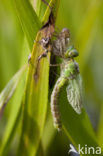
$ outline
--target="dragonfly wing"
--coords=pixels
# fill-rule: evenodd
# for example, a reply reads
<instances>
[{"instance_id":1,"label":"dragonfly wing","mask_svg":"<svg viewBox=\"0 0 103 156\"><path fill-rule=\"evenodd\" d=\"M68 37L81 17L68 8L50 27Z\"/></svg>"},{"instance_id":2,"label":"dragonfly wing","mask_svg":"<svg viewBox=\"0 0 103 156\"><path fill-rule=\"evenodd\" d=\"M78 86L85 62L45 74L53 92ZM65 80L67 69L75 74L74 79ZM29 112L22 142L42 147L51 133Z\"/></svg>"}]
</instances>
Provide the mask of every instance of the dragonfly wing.
<instances>
[{"instance_id":1,"label":"dragonfly wing","mask_svg":"<svg viewBox=\"0 0 103 156\"><path fill-rule=\"evenodd\" d=\"M69 84L66 89L67 93L67 98L70 104L77 113L80 114L81 113L82 105L82 98L83 100L82 95L82 80L80 75L76 75L78 76L76 78L69 81Z\"/></svg>"}]
</instances>

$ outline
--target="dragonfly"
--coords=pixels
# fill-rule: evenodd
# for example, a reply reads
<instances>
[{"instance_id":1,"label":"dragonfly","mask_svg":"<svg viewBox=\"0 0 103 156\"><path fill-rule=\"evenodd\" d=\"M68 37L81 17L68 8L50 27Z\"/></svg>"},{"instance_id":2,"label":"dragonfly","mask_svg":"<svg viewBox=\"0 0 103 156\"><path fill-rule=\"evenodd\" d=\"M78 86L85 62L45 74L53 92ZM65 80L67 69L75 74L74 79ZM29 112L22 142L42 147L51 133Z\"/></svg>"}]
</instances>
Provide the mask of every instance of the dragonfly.
<instances>
[{"instance_id":1,"label":"dragonfly","mask_svg":"<svg viewBox=\"0 0 103 156\"><path fill-rule=\"evenodd\" d=\"M63 58L62 59L61 69L59 78L57 80L51 95L51 110L54 122L54 126L59 130L57 131L61 131L62 127L61 118L61 114L59 108L59 102L60 93L62 89L62 88L65 84L67 85L66 90L68 102L72 107L76 113L81 114L82 108L82 81L79 70L79 66L77 62L73 59L79 55L78 51L72 46L70 44L70 34L68 29L67 28L63 28L61 32L59 34L57 38L57 39L52 42L52 52L59 57Z\"/></svg>"},{"instance_id":2,"label":"dragonfly","mask_svg":"<svg viewBox=\"0 0 103 156\"><path fill-rule=\"evenodd\" d=\"M83 106L82 105L82 81L79 70L79 66L77 62L73 59L79 55L78 51L72 46L70 44L70 33L68 29L69 28L63 28L61 32L54 35L56 39L52 40L52 36L53 36L55 31L54 28L54 23L52 11L52 9L50 6L51 14L47 23L43 28L44 30L45 28L49 30L48 32L49 32L46 36L46 37L41 39L40 43L44 50L44 51L38 58L38 63L43 57L47 57L47 55L49 51L55 55L62 58L63 62L62 60L60 75L55 85L51 95L51 110L54 122L54 126L59 130L57 131L61 131L62 127L61 118L61 114L59 108L59 103L58 101L62 87L66 84L68 84L67 85L66 89L68 102L72 107L76 113L80 114ZM45 0L41 0L47 5L49 5ZM55 65L51 65L50 62L48 63L52 66L57 66Z\"/></svg>"}]
</instances>

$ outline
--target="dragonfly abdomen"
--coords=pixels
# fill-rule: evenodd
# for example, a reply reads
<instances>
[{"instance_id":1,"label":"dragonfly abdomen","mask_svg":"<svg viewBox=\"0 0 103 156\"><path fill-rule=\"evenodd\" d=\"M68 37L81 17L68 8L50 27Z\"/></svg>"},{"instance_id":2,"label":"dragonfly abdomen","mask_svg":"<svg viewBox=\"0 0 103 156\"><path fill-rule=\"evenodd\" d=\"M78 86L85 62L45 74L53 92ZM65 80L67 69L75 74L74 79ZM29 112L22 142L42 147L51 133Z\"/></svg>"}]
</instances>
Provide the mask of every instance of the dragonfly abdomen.
<instances>
[{"instance_id":1,"label":"dragonfly abdomen","mask_svg":"<svg viewBox=\"0 0 103 156\"><path fill-rule=\"evenodd\" d=\"M61 131L62 127L61 121L61 117L59 107L58 99L59 95L62 85L61 80L61 76L57 81L52 93L51 98L51 110L54 122L54 126L59 130L57 131Z\"/></svg>"}]
</instances>

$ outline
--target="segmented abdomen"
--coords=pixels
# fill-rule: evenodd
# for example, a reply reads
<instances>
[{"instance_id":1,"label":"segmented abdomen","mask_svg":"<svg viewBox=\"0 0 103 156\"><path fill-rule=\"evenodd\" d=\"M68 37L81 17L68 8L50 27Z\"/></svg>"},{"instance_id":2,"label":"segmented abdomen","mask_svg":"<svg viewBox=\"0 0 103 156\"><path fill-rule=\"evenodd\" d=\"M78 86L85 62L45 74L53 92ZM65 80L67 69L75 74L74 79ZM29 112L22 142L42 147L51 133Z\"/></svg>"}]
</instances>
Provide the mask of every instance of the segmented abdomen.
<instances>
[{"instance_id":1,"label":"segmented abdomen","mask_svg":"<svg viewBox=\"0 0 103 156\"><path fill-rule=\"evenodd\" d=\"M60 131L62 127L61 122L61 117L59 109L58 98L60 89L58 85L58 84L60 80L58 78L58 81L57 81L52 93L51 98L51 110L54 122L54 123L55 128L59 129L57 130Z\"/></svg>"},{"instance_id":2,"label":"segmented abdomen","mask_svg":"<svg viewBox=\"0 0 103 156\"><path fill-rule=\"evenodd\" d=\"M61 121L61 116L60 112L59 107L58 99L60 91L66 80L64 79L66 78L60 77L57 81L53 90L51 97L51 110L53 118L55 128L57 128L59 132L60 131L61 131L62 126Z\"/></svg>"}]
</instances>

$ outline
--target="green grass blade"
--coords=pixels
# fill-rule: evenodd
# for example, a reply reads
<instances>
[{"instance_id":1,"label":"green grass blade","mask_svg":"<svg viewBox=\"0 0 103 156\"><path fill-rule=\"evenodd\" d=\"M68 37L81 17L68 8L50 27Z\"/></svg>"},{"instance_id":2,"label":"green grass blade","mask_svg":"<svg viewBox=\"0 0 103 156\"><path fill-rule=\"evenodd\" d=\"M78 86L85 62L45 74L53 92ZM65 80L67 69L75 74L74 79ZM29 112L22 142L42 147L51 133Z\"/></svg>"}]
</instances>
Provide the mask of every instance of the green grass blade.
<instances>
[{"instance_id":1,"label":"green grass blade","mask_svg":"<svg viewBox=\"0 0 103 156\"><path fill-rule=\"evenodd\" d=\"M11 144L13 140L13 139L15 136L18 125L20 124L22 112L22 104L21 106L22 102L21 104L23 93L24 93L25 83L26 73L24 73L21 79L23 79L20 82L19 87L17 87L16 92L13 98L12 97L12 102L9 104L11 105L10 110L11 113L10 113L7 125L6 124L6 128L2 141L2 145L0 149L1 149L0 152L1 155L7 155L8 151L10 150ZM26 61L27 63L28 53L25 53L25 51L29 52L29 49L26 39L24 41L22 52L21 64L23 65Z\"/></svg>"},{"instance_id":2,"label":"green grass blade","mask_svg":"<svg viewBox=\"0 0 103 156\"><path fill-rule=\"evenodd\" d=\"M0 156L3 156L1 155L6 156L8 154L12 140L14 136L16 131L21 118L22 110L21 104L21 100L17 102L21 105L18 105L17 113L16 111L15 113L15 117L12 113L12 118L10 117L8 121L8 123L6 127L6 131L4 136L3 139L2 145L0 151ZM19 95L18 97L20 97ZM21 93L21 90L20 91Z\"/></svg>"},{"instance_id":3,"label":"green grass blade","mask_svg":"<svg viewBox=\"0 0 103 156\"><path fill-rule=\"evenodd\" d=\"M2 92L1 91L0 98L0 112L2 116L2 112L4 108L10 99L13 95L17 87L20 80L21 79L24 72L26 68L26 66L25 66L20 70L19 70L9 82Z\"/></svg>"},{"instance_id":4,"label":"green grass blade","mask_svg":"<svg viewBox=\"0 0 103 156\"><path fill-rule=\"evenodd\" d=\"M35 155L42 133L44 124L47 107L48 95L48 84L49 68L47 59L41 61L40 72L39 70L40 75L39 80L38 78L37 83L35 79L34 80L35 66L31 65L32 63L29 65L29 69L27 79L26 89L25 93L24 102L24 109L23 126L21 138L19 149L19 154L22 153L22 155ZM36 62L37 57L42 51L43 53L42 48L41 49L39 45L38 47L38 43L35 43L34 46L32 53L34 55L30 58L32 62ZM41 37L39 33L36 39L37 41L41 39Z\"/></svg>"},{"instance_id":5,"label":"green grass blade","mask_svg":"<svg viewBox=\"0 0 103 156\"><path fill-rule=\"evenodd\" d=\"M44 22L47 22L51 11L50 6L52 8L52 12L56 20L56 18L57 14L59 5L60 4L60 0L54 1L56 0L50 0L49 2L47 1L49 5L48 7L45 3L44 5L44 1L43 3L42 0L37 0L37 4L36 9L38 16L41 20L43 25L44 24L46 23Z\"/></svg>"},{"instance_id":6,"label":"green grass blade","mask_svg":"<svg viewBox=\"0 0 103 156\"><path fill-rule=\"evenodd\" d=\"M44 130L42 138L42 144L44 152L45 153L47 153L49 148L51 145L51 144L55 137L57 133L57 131L58 130L54 129L52 117L50 109L49 111L49 115L48 113L47 119Z\"/></svg>"},{"instance_id":7,"label":"green grass blade","mask_svg":"<svg viewBox=\"0 0 103 156\"><path fill-rule=\"evenodd\" d=\"M62 122L63 124L63 128L68 138L69 138L76 148L78 148L78 144L79 144L83 147L85 147L85 145L88 145L88 147L94 147L94 148L98 146L97 140L94 132L89 119L87 114L84 109L81 115L76 114L72 108L69 104L67 100L66 89L65 87L64 87L60 94L59 102L60 106Z\"/></svg>"},{"instance_id":8,"label":"green grass blade","mask_svg":"<svg viewBox=\"0 0 103 156\"><path fill-rule=\"evenodd\" d=\"M28 0L14 0L14 3L16 7L17 13L23 29L24 33L26 36L30 49L31 51L32 49L34 40L36 35L38 31L41 27L41 24L37 16L30 3Z\"/></svg>"},{"instance_id":9,"label":"green grass blade","mask_svg":"<svg viewBox=\"0 0 103 156\"><path fill-rule=\"evenodd\" d=\"M36 155L37 150L40 142L43 131L45 120L47 108L48 96L48 87L49 69L49 65L47 59L42 59L40 62L40 66L38 69L38 75L39 75L36 79L34 76L37 66L37 59L40 54L43 53L43 49L38 42L39 41L45 36L45 31L44 33L42 29L41 32L38 32L36 39L37 42L35 43L34 44L30 63L27 78L26 89L24 97L24 109L23 124L21 138L20 142L18 155L20 155L21 152L22 154L23 155L32 156ZM47 21L47 18L44 18L44 23L48 22ZM48 16L49 18L50 13L51 12L47 11ZM56 6L55 4L54 8Z\"/></svg>"},{"instance_id":10,"label":"green grass blade","mask_svg":"<svg viewBox=\"0 0 103 156\"><path fill-rule=\"evenodd\" d=\"M42 21L43 16L47 7L47 5L43 2L41 1L43 0L37 0L36 6L35 9L39 19Z\"/></svg>"},{"instance_id":11,"label":"green grass blade","mask_svg":"<svg viewBox=\"0 0 103 156\"><path fill-rule=\"evenodd\" d=\"M21 117L21 100L23 95L24 89L24 84L25 84L24 82L26 74L24 68L20 70L21 71L18 71L22 73L18 73L14 76L16 76L21 74L22 79L19 81L19 85L16 81L17 86L16 91L12 99L12 102L10 99L10 103L7 103L11 105L11 109L8 111L10 111L7 124L6 127L5 132L3 136L2 143L0 149L0 156L2 156L3 154L3 156L7 155L10 147L11 143L16 131L18 125Z\"/></svg>"},{"instance_id":12,"label":"green grass blade","mask_svg":"<svg viewBox=\"0 0 103 156\"><path fill-rule=\"evenodd\" d=\"M57 15L60 2L60 0L55 1L57 0L51 0L48 7L47 8L43 17L42 22L44 25L46 21L48 21L49 16L51 11L50 8L51 7L52 8L52 12L54 17L54 20L56 20ZM49 8L49 6L50 6L50 7Z\"/></svg>"}]
</instances>

